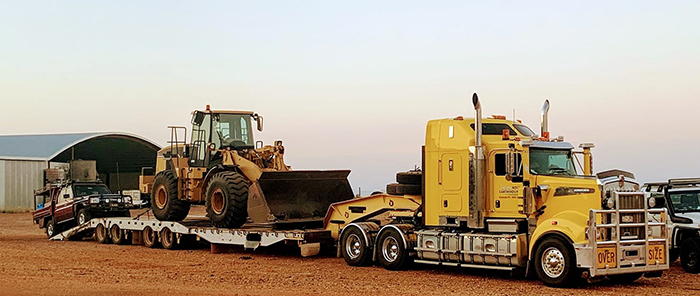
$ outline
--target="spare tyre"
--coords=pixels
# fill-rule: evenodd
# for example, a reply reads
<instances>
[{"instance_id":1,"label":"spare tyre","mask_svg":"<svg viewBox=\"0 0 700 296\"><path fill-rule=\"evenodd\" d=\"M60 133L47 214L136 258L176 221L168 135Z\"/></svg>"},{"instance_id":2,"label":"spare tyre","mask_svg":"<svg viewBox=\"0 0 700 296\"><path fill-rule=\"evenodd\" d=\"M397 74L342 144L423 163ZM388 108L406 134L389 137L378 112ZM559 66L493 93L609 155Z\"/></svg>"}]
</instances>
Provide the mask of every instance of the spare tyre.
<instances>
[{"instance_id":1,"label":"spare tyre","mask_svg":"<svg viewBox=\"0 0 700 296\"><path fill-rule=\"evenodd\" d=\"M418 195L422 194L422 189L421 185L411 184L402 184L392 183L387 185L387 193L393 195Z\"/></svg>"},{"instance_id":2,"label":"spare tyre","mask_svg":"<svg viewBox=\"0 0 700 296\"><path fill-rule=\"evenodd\" d=\"M405 172L400 172L396 174L396 181L400 184L408 184L421 185L422 183L422 172L420 171L409 171Z\"/></svg>"}]
</instances>

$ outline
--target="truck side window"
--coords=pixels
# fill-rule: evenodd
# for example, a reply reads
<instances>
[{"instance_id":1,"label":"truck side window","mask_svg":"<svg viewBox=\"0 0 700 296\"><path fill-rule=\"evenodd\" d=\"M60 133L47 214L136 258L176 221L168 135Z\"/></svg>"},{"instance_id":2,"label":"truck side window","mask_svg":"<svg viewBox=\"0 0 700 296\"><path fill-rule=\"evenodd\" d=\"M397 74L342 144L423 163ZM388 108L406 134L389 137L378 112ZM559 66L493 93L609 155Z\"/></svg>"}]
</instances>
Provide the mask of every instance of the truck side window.
<instances>
[{"instance_id":1,"label":"truck side window","mask_svg":"<svg viewBox=\"0 0 700 296\"><path fill-rule=\"evenodd\" d=\"M499 154L495 154L495 163L494 161L495 167L495 175L500 176L505 176L506 174L506 154L501 153Z\"/></svg>"}]
</instances>

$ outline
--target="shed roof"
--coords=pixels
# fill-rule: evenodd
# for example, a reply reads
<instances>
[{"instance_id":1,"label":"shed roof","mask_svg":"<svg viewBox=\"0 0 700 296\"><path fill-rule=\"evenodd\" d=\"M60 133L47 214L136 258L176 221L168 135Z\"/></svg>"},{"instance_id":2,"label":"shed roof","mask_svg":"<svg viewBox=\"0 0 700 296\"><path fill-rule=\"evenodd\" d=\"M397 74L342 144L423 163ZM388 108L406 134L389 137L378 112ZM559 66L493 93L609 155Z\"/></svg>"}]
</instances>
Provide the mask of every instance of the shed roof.
<instances>
[{"instance_id":1,"label":"shed roof","mask_svg":"<svg viewBox=\"0 0 700 296\"><path fill-rule=\"evenodd\" d=\"M55 158L65 151L76 145L92 139L101 138L110 138L125 139L134 141L153 149L157 150L161 147L152 141L137 135L119 132L104 132L100 133L82 133L60 134L22 135L12 135L0 136L0 159L17 160L30 160L49 161Z\"/></svg>"}]
</instances>

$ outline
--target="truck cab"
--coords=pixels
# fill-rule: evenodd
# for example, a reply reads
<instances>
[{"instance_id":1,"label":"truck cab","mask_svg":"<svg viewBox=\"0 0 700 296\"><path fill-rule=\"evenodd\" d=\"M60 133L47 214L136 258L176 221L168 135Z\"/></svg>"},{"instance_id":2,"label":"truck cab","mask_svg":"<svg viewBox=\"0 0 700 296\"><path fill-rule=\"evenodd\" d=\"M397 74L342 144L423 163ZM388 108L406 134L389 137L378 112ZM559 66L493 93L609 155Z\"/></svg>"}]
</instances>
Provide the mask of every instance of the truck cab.
<instances>
[{"instance_id":1,"label":"truck cab","mask_svg":"<svg viewBox=\"0 0 700 296\"><path fill-rule=\"evenodd\" d=\"M96 217L130 217L129 210L132 206L132 197L119 194L113 194L106 185L98 181L82 182L76 181L59 184L51 184L35 192L35 196L42 200L40 207L33 214L33 220L41 228L45 228L47 236L51 237L64 230L77 225L81 225Z\"/></svg>"}]
</instances>

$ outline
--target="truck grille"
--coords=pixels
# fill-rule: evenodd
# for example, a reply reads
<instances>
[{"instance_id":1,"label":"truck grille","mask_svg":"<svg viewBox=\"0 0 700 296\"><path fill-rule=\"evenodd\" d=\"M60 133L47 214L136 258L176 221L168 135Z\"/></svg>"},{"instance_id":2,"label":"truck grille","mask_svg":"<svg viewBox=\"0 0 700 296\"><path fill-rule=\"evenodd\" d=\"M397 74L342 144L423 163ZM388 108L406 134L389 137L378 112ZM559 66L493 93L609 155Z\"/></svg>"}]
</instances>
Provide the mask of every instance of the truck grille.
<instances>
[{"instance_id":1,"label":"truck grille","mask_svg":"<svg viewBox=\"0 0 700 296\"><path fill-rule=\"evenodd\" d=\"M645 208L645 204L644 197L640 195L626 195L620 192L619 197L619 206L618 204L619 209L643 209Z\"/></svg>"}]
</instances>

